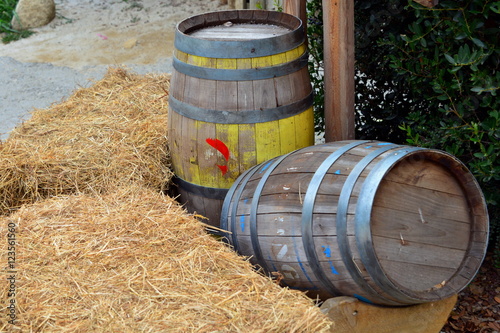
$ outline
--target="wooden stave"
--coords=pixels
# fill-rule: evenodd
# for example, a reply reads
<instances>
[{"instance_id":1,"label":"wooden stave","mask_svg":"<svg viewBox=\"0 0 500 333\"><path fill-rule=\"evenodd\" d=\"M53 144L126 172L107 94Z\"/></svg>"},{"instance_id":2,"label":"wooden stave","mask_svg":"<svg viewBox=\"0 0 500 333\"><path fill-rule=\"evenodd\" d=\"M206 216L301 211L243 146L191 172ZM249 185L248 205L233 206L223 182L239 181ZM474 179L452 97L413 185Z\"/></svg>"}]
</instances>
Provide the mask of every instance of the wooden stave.
<instances>
[{"instance_id":1,"label":"wooden stave","mask_svg":"<svg viewBox=\"0 0 500 333\"><path fill-rule=\"evenodd\" d=\"M206 82L212 81L211 85L219 84L220 81L225 81L232 79L243 84L251 79L259 80L267 78L274 81L282 77L287 79L293 87L295 81L299 78L304 79L307 72L306 62L307 56L305 41L305 36L301 22L296 18L287 14L264 13L261 11L238 11L237 15L242 16L240 19L245 22L255 20L258 22L267 22L266 19L279 17L280 20L272 22L280 22L292 28L291 32L287 34L258 41L259 42L251 47L257 50L256 52L251 52L247 56L252 58L252 68L248 70L226 68L218 69L223 73L221 78L213 75L217 68L206 68L206 72L211 75L198 78L194 73L190 80L198 80ZM203 14L188 19L178 24L176 33L176 49L174 53L174 63L181 66L174 66L173 75L174 80L180 74L185 75L181 72L187 68L195 68L197 67L188 63L191 56L183 51L192 52L200 60L204 56L219 57L226 62L241 59L226 59L228 53L232 57L243 54L235 52L229 52L225 49L224 54L210 53L203 52L199 53L200 50L210 50L210 47L206 48L197 46L195 47L186 47L183 45L191 45L194 39L186 34L190 29L194 29L201 24L206 24L209 20L213 25L219 24L225 20L235 20L234 11L222 12ZM287 109L280 106L277 111L270 108L264 109L265 112L269 111L269 117L284 124L290 119L298 124L302 120L312 118L312 88L307 80L309 86L307 89L290 95L296 98ZM182 181L180 187L184 184L190 184L188 187L192 188L197 186L202 187L206 185L207 188L221 187L227 191L232 183L232 176L221 183L218 180L210 183L203 183L196 174L192 178L184 174L177 177ZM297 139L295 144L298 145L294 149L313 144L313 136L314 130L311 124L312 130L306 141ZM259 67L260 62L269 63L271 59L280 58L285 61L269 67ZM170 95L171 101L178 96L180 84L173 82ZM250 47L254 41L239 41L232 43L234 48L241 49L243 44ZM239 130L241 123L246 123L255 124L249 120L243 120L228 122L231 124L237 124ZM257 156L252 165L270 158L261 153L262 157ZM201 61L214 64L219 60L214 58L206 59ZM169 127L172 122L171 114L176 111L169 106ZM179 173L175 165L188 165L187 161L182 163L173 163L176 174ZM261 51L261 45L267 44L274 46L267 47L268 51ZM224 117L217 116L217 123L221 124L224 123ZM222 109L221 113L229 113L235 111L230 109L226 110ZM255 117L256 122L266 123L267 119L260 120ZM190 193L190 189L182 188L180 190L185 193ZM210 43L221 46L213 41L205 41L202 43ZM277 153L272 153L276 156L283 152L284 147ZM212 76L221 80L207 80ZM242 165L238 168L241 170L247 169ZM218 15L220 21L212 19ZM194 103L199 105L203 105L202 101ZM170 129L171 133L175 133L176 129ZM219 222L217 218L217 222L209 222L215 225ZM284 54L276 54L277 50ZM207 15L213 17L207 20ZM257 110L253 111L258 117ZM298 78L291 78L293 74ZM176 123L175 127L182 127ZM199 213L204 214L202 208ZM274 70L276 74L270 75ZM276 43L280 45L276 49ZM286 86L283 90L289 90ZM242 111L248 111L244 107ZM168 135L172 138L176 135ZM279 138L274 138L274 140L279 140ZM184 97L182 92L180 96ZM198 124L193 123L195 127ZM173 153L175 156L175 147ZM214 199L215 202L220 199ZM171 104L175 104L174 100Z\"/></svg>"},{"instance_id":2,"label":"wooden stave","mask_svg":"<svg viewBox=\"0 0 500 333\"><path fill-rule=\"evenodd\" d=\"M358 293L354 296L366 301L371 301L378 304L397 306L401 306L432 301L447 297L465 287L475 274L471 274L466 278L458 276L462 270L477 271L484 257L488 232L488 225L486 207L485 202L476 198L475 200L480 201L475 210L480 212L475 214L480 216L479 220L472 222L479 225L471 227L471 233L477 233L476 237L471 237L472 249L464 258L461 267L457 268L455 275L450 277L450 284L454 284L453 288L445 285L424 292L416 293L409 292L403 288L399 288L395 282L390 280L391 284L389 291L378 288L379 281L374 281L371 276L363 276L363 279L367 280L369 284L374 284L380 293L379 297L372 298L371 293L367 294L358 288ZM236 225L235 207L239 205L239 201L234 201L235 195L232 187L229 194L228 194L224 203L222 216L221 225L232 233L228 241L233 244L237 250L241 247L248 248L249 245L239 246L238 241L238 237L249 237L247 236L238 236ZM461 167L470 183L475 183L469 192L481 198L482 194L474 179L462 165ZM239 187L240 195L242 188L247 185L240 182L245 177L248 184L249 179L248 174L244 173L234 186ZM269 265L273 265L270 259L267 263L261 259L252 261L264 268L269 272ZM422 150L418 149L395 145L395 149L406 150L406 154L415 153L413 152ZM263 163L247 171L253 174L257 174ZM329 292L323 293L315 292L325 297L339 296ZM447 159L450 158L454 159L454 163L461 163L453 157L442 152L437 153L447 155ZM253 248L250 252L241 253L244 255L253 255ZM294 153L304 151L312 147L300 149ZM276 158L267 163L276 164ZM363 265L362 260L354 265ZM403 159L404 154L401 154L398 159ZM302 290L308 290L311 286L307 286ZM305 250L302 249L302 255L305 256ZM434 151L428 150L424 152L431 153ZM341 257L342 261L345 261L345 257ZM354 287L360 287L357 283ZM304 239L303 233L300 238ZM231 207L232 212L227 209ZM255 237L255 235L250 235L250 237ZM264 257L261 253L260 258ZM302 245L305 248L307 244ZM358 240L354 239L354 243ZM251 200L256 200L255 197Z\"/></svg>"}]
</instances>

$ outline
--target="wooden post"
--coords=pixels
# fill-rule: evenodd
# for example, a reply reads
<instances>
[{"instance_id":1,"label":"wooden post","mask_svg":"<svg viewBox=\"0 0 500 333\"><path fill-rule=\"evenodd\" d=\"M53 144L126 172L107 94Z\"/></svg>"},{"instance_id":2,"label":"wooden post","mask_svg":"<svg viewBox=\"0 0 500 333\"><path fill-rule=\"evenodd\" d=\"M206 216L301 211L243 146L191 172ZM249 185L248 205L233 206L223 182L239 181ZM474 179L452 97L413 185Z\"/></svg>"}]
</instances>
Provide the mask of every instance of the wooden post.
<instances>
[{"instance_id":1,"label":"wooden post","mask_svg":"<svg viewBox=\"0 0 500 333\"><path fill-rule=\"evenodd\" d=\"M283 7L284 12L295 16L301 19L304 27L306 30L307 26L307 19L306 4L306 0L284 0Z\"/></svg>"},{"instance_id":2,"label":"wooden post","mask_svg":"<svg viewBox=\"0 0 500 333\"><path fill-rule=\"evenodd\" d=\"M324 77L325 99L325 141L328 142L342 140L354 139L355 135L354 82L354 0L322 0L323 9L324 53Z\"/></svg>"},{"instance_id":3,"label":"wooden post","mask_svg":"<svg viewBox=\"0 0 500 333\"><path fill-rule=\"evenodd\" d=\"M325 141L328 142L341 140L354 139L355 134L354 85L354 0L322 0L323 12L324 54L325 122ZM306 0L284 0L284 11L300 18L305 26L307 21Z\"/></svg>"}]
</instances>

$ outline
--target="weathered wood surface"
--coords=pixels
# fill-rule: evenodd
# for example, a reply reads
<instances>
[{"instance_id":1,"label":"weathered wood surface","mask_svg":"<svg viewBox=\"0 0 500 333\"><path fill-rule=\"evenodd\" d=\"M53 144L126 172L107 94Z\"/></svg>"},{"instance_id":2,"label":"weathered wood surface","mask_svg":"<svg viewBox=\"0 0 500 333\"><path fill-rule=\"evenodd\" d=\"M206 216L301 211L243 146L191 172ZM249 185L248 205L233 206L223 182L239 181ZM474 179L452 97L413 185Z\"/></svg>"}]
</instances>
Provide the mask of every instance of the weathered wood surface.
<instances>
[{"instance_id":1,"label":"weathered wood surface","mask_svg":"<svg viewBox=\"0 0 500 333\"><path fill-rule=\"evenodd\" d=\"M401 308L396 308L378 307L361 302L355 298L347 297L336 297L325 301L320 309L333 321L334 325L330 328L330 332L335 333L390 333L394 332L401 333L439 333L446 322L457 301L457 294L445 299L433 302Z\"/></svg>"},{"instance_id":2,"label":"weathered wood surface","mask_svg":"<svg viewBox=\"0 0 500 333\"><path fill-rule=\"evenodd\" d=\"M177 195L181 195L178 198L179 203L189 205L189 207L195 207L199 215L198 217L200 221L208 225L217 227L219 226L220 212L222 208L222 200L196 194L179 187Z\"/></svg>"},{"instance_id":3,"label":"weathered wood surface","mask_svg":"<svg viewBox=\"0 0 500 333\"><path fill-rule=\"evenodd\" d=\"M176 175L187 181L197 184L213 187L229 188L239 174L256 164L305 146L311 145L313 140L312 108L295 116L279 120L252 124L227 124L213 123L208 117L206 122L185 117L172 110L170 117L170 139L173 144L172 157ZM241 89L239 82L215 82L202 89L199 84L201 80L176 72L172 82L179 77L179 82L185 82L184 102L197 106L210 106L212 102L215 110L235 110L244 112L249 105L248 99L240 98L242 93L252 95L253 103L250 108L262 108L264 113L266 109L293 102L293 98L304 98L310 91L306 84L300 84L307 69L290 74L282 83L279 78L262 80L253 83L249 90ZM224 143L230 152L229 160L205 142L209 137ZM223 174L217 165L227 166L227 171ZM175 98L181 97L172 91L171 95Z\"/></svg>"},{"instance_id":4,"label":"weathered wood surface","mask_svg":"<svg viewBox=\"0 0 500 333\"><path fill-rule=\"evenodd\" d=\"M194 31L190 35L197 38L213 40L241 40L262 39L285 34L291 30L289 28L270 24L234 24L229 21L221 25L206 28Z\"/></svg>"},{"instance_id":5,"label":"weathered wood surface","mask_svg":"<svg viewBox=\"0 0 500 333\"><path fill-rule=\"evenodd\" d=\"M302 60L306 55L305 37L296 18L284 13L256 11L228 11L196 16L179 23L178 28L180 33L177 38L190 38L176 41L169 107L169 137L173 168L176 175L185 181L202 187L228 189L242 172L256 164L314 143L314 126L311 94L312 90L306 63ZM210 44L229 41L235 45L244 45L249 50L257 39L260 47L270 49L269 55L235 54L212 55L217 44ZM210 216L206 209L219 209L217 205L203 204L196 208L181 198L187 205L188 210ZM276 51L266 45L275 45L275 37L284 37L283 50ZM202 40L214 48L194 48L192 54L187 51L193 44ZM220 38L211 38L223 30L240 32L235 36L227 32ZM284 108L289 109L286 113L279 113ZM228 26L222 26L229 21L234 22ZM219 221L210 221L216 226ZM297 39L297 32L303 36Z\"/></svg>"},{"instance_id":6,"label":"weathered wood surface","mask_svg":"<svg viewBox=\"0 0 500 333\"><path fill-rule=\"evenodd\" d=\"M355 135L355 122L354 95L355 91L354 76L354 1L341 1L323 0L323 21L324 43L324 81L325 99L324 103L325 121L325 138L326 142L354 139Z\"/></svg>"},{"instance_id":7,"label":"weathered wood surface","mask_svg":"<svg viewBox=\"0 0 500 333\"><path fill-rule=\"evenodd\" d=\"M301 19L305 28L307 28L307 18L306 1L304 0L284 0L283 3L283 8L284 12L291 14Z\"/></svg>"},{"instance_id":8,"label":"weathered wood surface","mask_svg":"<svg viewBox=\"0 0 500 333\"><path fill-rule=\"evenodd\" d=\"M469 199L481 195L478 185L470 180L472 176L455 158L441 152L375 142L349 141L313 146L296 151L277 164L274 159L247 172L251 176L233 187L236 193L225 199L231 201L230 208L222 213L228 216L227 228L238 252L253 257L252 261L270 271L285 272L284 284L308 291L313 296L334 297L330 284L344 295L352 295L381 304L396 305L428 302L448 297L465 287L478 270L486 249L488 220L484 200L480 202ZM325 169L323 163L339 149L352 142L358 145L341 154L337 160ZM309 193L311 186L319 186L312 200ZM373 202L366 201L372 188L375 192ZM374 268L381 270L388 282L381 282L380 274ZM374 174L378 174L384 172L379 180L375 181ZM376 257L376 263L370 262L369 255ZM367 163L362 170L356 167L362 163ZM340 197L349 199L341 204ZM369 242L362 241L367 233ZM308 209L312 214L309 222Z\"/></svg>"}]
</instances>

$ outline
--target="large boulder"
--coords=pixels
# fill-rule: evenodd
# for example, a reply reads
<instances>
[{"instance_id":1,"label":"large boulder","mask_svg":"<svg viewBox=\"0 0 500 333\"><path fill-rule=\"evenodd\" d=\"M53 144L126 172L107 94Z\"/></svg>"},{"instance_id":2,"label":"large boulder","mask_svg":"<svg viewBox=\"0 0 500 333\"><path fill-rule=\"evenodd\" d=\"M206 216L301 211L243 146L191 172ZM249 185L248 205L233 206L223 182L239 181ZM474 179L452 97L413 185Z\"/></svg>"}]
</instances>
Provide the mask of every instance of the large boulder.
<instances>
[{"instance_id":1,"label":"large boulder","mask_svg":"<svg viewBox=\"0 0 500 333\"><path fill-rule=\"evenodd\" d=\"M20 0L16 7L16 13L11 22L13 29L18 30L34 28L43 26L51 22L55 16L55 4L54 0Z\"/></svg>"}]
</instances>

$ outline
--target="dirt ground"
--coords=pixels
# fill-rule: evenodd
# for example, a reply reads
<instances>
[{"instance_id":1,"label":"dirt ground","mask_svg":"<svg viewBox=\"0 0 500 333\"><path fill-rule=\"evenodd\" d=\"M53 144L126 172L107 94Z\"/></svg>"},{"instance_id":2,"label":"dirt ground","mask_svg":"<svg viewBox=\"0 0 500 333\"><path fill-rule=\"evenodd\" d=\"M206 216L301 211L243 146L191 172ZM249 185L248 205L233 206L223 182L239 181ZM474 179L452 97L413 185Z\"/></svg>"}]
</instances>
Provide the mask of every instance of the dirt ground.
<instances>
[{"instance_id":1,"label":"dirt ground","mask_svg":"<svg viewBox=\"0 0 500 333\"><path fill-rule=\"evenodd\" d=\"M9 130L22 121L28 118L31 109L48 107L66 97L75 89L87 83L89 79L99 79L110 65L128 65L137 73L158 72L169 72L173 47L174 26L183 19L196 14L216 10L228 9L227 5L221 5L219 0L164 0L56 0L56 18L47 26L35 29L36 34L28 38L8 44L0 44L0 118L0 140L4 140ZM489 255L474 281L460 293L458 303L442 332L500 332L500 307L499 270L493 266L493 258Z\"/></svg>"},{"instance_id":2,"label":"dirt ground","mask_svg":"<svg viewBox=\"0 0 500 333\"><path fill-rule=\"evenodd\" d=\"M21 122L29 119L31 111L35 108L45 108L66 98L77 88L88 86L94 81L100 80L109 66L125 65L128 69L139 74L152 73L167 73L171 72L174 32L176 24L190 16L216 10L228 9L228 5L221 5L219 0L191 0L187 1L173 0L158 1L154 0L56 0L56 18L46 26L34 29L36 33L28 38L6 44L0 44L0 140L6 140L10 131Z\"/></svg>"},{"instance_id":3,"label":"dirt ground","mask_svg":"<svg viewBox=\"0 0 500 333\"><path fill-rule=\"evenodd\" d=\"M0 56L8 56L22 62L40 62L79 69L85 66L94 65L149 64L157 63L161 59L171 57L173 49L174 30L177 23L190 16L210 11L226 9L228 5L221 5L219 0L191 0L187 1L173 0L158 1L151 0L56 0L56 18L46 26L34 29L37 33L29 38L5 45L0 45Z\"/></svg>"}]
</instances>

